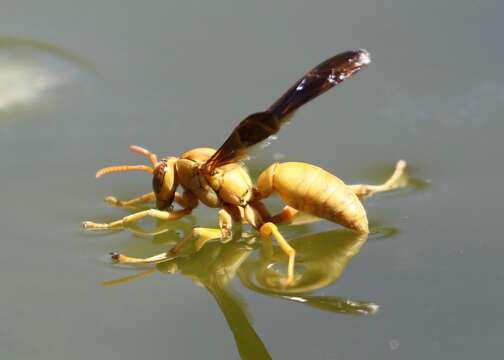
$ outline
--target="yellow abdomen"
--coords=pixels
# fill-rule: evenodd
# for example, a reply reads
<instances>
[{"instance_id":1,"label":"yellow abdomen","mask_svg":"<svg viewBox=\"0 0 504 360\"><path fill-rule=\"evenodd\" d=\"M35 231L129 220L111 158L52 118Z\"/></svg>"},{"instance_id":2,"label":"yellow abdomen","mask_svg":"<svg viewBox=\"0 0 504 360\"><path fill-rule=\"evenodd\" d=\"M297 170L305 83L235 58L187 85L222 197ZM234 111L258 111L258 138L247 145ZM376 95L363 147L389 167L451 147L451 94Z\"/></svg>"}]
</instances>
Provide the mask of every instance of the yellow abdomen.
<instances>
[{"instance_id":1,"label":"yellow abdomen","mask_svg":"<svg viewBox=\"0 0 504 360\"><path fill-rule=\"evenodd\" d=\"M260 177L258 181L259 187L267 181L271 185L271 189L277 193L285 203L296 209L334 222L363 234L368 232L368 223L365 210L357 197L340 179L321 168L310 164L298 162L272 164Z\"/></svg>"}]
</instances>

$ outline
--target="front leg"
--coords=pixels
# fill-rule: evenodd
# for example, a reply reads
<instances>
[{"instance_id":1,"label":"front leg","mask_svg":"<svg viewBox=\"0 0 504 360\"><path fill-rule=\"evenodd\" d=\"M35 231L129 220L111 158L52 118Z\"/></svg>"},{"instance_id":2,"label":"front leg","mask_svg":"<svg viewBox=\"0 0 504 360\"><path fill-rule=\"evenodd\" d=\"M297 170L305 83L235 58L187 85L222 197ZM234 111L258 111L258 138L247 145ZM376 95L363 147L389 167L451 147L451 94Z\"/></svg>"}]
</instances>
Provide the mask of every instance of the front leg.
<instances>
[{"instance_id":1,"label":"front leg","mask_svg":"<svg viewBox=\"0 0 504 360\"><path fill-rule=\"evenodd\" d=\"M135 205L139 203L146 203L155 201L156 198L154 192L150 192L150 193L145 194L129 200L120 200L113 196L108 196L105 198L105 202L110 205L113 206L124 208L137 208Z\"/></svg>"},{"instance_id":2,"label":"front leg","mask_svg":"<svg viewBox=\"0 0 504 360\"><path fill-rule=\"evenodd\" d=\"M209 228L197 227L192 229L190 233L176 243L169 251L145 258L136 258L117 253L111 253L112 262L123 264L129 264L133 265L138 264L159 263L173 258L178 255L187 244L194 238L196 237L195 244L196 251L199 251L208 241L218 239L223 241L227 241L231 238L231 233L233 216L224 209L219 210L219 222L220 228Z\"/></svg>"},{"instance_id":3,"label":"front leg","mask_svg":"<svg viewBox=\"0 0 504 360\"><path fill-rule=\"evenodd\" d=\"M139 203L144 203L153 202L157 199L154 192L150 192L129 200L120 200L113 196L108 196L104 199L109 205L124 208L135 207L135 205ZM191 207L195 207L194 203L194 199L189 196L186 192L182 195L176 191L174 201L184 208Z\"/></svg>"}]
</instances>

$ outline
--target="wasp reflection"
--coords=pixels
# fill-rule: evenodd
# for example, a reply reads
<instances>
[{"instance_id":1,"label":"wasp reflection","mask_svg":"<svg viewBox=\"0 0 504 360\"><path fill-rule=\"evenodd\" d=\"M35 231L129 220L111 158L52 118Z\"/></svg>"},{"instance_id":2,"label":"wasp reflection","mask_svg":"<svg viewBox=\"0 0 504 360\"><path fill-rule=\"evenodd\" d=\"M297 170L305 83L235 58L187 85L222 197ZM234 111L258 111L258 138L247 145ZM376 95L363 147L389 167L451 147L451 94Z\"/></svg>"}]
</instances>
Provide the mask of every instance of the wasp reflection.
<instances>
[{"instance_id":1,"label":"wasp reflection","mask_svg":"<svg viewBox=\"0 0 504 360\"><path fill-rule=\"evenodd\" d=\"M241 357L245 359L266 359L271 358L264 344L253 328L243 300L240 295L230 284L231 280L236 278L249 290L282 300L304 304L322 311L359 315L369 315L377 311L378 306L370 302L358 301L344 297L315 295L315 292L332 284L339 279L351 259L355 256L366 241L366 237L344 230L336 230L292 239L290 243L298 253L297 275L293 284L288 287L282 287L282 274L287 260L284 255L268 242L264 243L249 235L245 234L239 239L227 243L213 242L204 245L200 250L185 256L178 256L134 275L115 280L104 282L103 286L113 286L127 283L157 272L169 274L179 273L190 278L193 282L206 288L216 301L226 320L233 334ZM155 236L156 242L164 242L161 238L172 235L170 230Z\"/></svg>"}]
</instances>

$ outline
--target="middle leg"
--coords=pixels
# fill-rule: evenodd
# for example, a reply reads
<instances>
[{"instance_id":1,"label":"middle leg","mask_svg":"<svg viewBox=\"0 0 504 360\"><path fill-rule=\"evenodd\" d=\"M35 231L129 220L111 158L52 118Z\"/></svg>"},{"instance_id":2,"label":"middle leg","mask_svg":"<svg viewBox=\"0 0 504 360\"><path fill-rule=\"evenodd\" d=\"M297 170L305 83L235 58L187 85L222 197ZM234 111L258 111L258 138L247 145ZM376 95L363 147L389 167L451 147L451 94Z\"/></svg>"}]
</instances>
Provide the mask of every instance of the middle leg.
<instances>
[{"instance_id":1,"label":"middle leg","mask_svg":"<svg viewBox=\"0 0 504 360\"><path fill-rule=\"evenodd\" d=\"M174 211L164 211L156 209L150 209L142 211L126 216L119 220L109 223L96 223L89 221L82 222L82 227L87 230L99 230L118 229L129 223L135 222L143 218L148 216L163 220L177 220L192 213L192 210L198 206L198 200L191 192L186 191L181 195L175 192L175 201L180 204L184 208ZM146 194L130 201L136 201L145 197L149 198L150 194Z\"/></svg>"},{"instance_id":2,"label":"middle leg","mask_svg":"<svg viewBox=\"0 0 504 360\"><path fill-rule=\"evenodd\" d=\"M192 231L180 240L169 250L153 256L145 258L137 258L114 252L110 254L111 258L114 263L134 265L156 263L166 261L175 258L181 251L192 239L196 237L195 247L198 251L208 241L221 238L221 230L214 228L204 228L198 227L191 230Z\"/></svg>"}]
</instances>

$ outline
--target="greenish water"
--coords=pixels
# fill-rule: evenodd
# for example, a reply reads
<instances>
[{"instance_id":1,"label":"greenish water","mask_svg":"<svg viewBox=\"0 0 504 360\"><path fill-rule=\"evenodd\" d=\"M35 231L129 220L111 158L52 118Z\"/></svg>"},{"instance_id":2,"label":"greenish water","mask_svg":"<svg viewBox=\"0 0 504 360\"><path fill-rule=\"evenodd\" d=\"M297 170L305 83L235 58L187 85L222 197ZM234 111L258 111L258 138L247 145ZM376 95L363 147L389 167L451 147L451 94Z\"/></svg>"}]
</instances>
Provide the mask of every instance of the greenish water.
<instances>
[{"instance_id":1,"label":"greenish water","mask_svg":"<svg viewBox=\"0 0 504 360\"><path fill-rule=\"evenodd\" d=\"M149 358L200 359L272 358L277 359L448 359L499 358L504 337L502 212L504 78L502 74L501 17L504 5L497 1L348 1L202 2L74 2L50 1L6 1L0 13L0 286L0 358L10 359L127 359ZM107 254L114 250L141 257L163 252L195 225L216 226L217 212L200 206L192 217L172 224L147 220L124 231L85 233L80 227L81 220L112 221L129 212L105 205L105 195L128 198L150 191L151 178L145 173L116 174L96 180L93 173L103 166L144 161L126 150L130 144L142 145L161 155L177 155L191 147L218 146L245 115L265 109L307 69L339 51L358 48L369 49L373 62L360 73L300 110L276 140L247 163L255 175L276 159L309 162L323 167L349 183L378 183L387 178L398 158L408 160L412 187L374 196L365 204L372 227L381 230L365 241L327 221L281 229L299 253L298 268L305 287L287 290L272 286L285 269L285 259L278 250L266 257L259 241L249 238L225 244L210 243L200 251L154 267L132 268L110 264ZM272 199L267 206L280 209L279 199Z\"/></svg>"}]
</instances>

